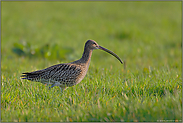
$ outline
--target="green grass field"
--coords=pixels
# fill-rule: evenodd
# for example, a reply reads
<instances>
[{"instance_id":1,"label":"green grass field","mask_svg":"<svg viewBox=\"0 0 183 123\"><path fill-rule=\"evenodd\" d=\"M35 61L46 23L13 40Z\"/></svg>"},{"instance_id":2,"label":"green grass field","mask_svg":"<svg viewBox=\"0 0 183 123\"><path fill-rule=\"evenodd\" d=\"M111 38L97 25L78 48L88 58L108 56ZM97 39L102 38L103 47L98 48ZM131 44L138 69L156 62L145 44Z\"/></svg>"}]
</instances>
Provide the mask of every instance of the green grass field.
<instances>
[{"instance_id":1,"label":"green grass field","mask_svg":"<svg viewBox=\"0 0 183 123\"><path fill-rule=\"evenodd\" d=\"M181 58L182 54L181 27L181 1L179 2L4 2L1 2L1 23L1 32L2 30L1 46L1 122L52 122L83 121L87 122L96 121L155 121L177 121L182 122L182 63ZM50 90L43 84L20 79L21 73L42 69L55 64L71 62L80 58L84 48L84 44L89 39L93 39L100 45L116 53L126 63L122 66L119 61L112 56L100 50L93 51L92 57L87 75L78 85L68 88L62 94L59 87L55 87ZM19 56L12 51L16 44L25 44L26 42L30 44L30 49L24 48L24 50L33 54L46 44L50 46L56 44L57 48L54 52L59 52L63 53L63 48L69 48L74 50L62 58L56 59L50 49L44 50L46 55L44 57L38 56L30 57L27 55Z\"/></svg>"}]
</instances>

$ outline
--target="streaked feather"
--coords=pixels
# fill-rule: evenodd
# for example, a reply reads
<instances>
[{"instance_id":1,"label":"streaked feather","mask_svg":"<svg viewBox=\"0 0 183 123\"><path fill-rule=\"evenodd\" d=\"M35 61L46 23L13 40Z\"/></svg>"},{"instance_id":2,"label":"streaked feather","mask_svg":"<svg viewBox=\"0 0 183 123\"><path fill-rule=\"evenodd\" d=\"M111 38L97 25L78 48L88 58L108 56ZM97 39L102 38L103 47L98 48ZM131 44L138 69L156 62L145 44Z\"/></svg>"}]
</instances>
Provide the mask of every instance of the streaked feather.
<instances>
[{"instance_id":1,"label":"streaked feather","mask_svg":"<svg viewBox=\"0 0 183 123\"><path fill-rule=\"evenodd\" d=\"M72 64L57 64L59 65L55 65L42 70L35 71L31 72L21 73L25 75L20 76L24 78L21 79L28 79L26 80L36 81L38 82L54 84L54 83L59 82L62 86L62 84L66 84L68 86L73 86L75 81L76 81L78 76L80 75L82 71L80 67Z\"/></svg>"}]
</instances>

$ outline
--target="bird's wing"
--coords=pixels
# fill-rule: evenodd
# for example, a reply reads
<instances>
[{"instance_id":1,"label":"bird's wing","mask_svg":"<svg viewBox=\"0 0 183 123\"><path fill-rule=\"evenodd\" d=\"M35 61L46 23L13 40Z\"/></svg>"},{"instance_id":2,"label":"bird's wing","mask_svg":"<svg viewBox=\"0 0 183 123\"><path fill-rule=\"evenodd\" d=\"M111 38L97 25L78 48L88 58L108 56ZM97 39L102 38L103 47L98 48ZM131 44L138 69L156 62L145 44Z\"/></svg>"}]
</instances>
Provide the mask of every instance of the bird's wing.
<instances>
[{"instance_id":1,"label":"bird's wing","mask_svg":"<svg viewBox=\"0 0 183 123\"><path fill-rule=\"evenodd\" d=\"M78 66L71 64L57 64L59 65L55 65L42 70L35 71L31 72L21 73L25 75L22 75L23 78L21 79L27 79L33 81L39 81L44 83L45 82L51 81L60 82L71 82L77 79L77 78L81 73L81 68Z\"/></svg>"}]
</instances>

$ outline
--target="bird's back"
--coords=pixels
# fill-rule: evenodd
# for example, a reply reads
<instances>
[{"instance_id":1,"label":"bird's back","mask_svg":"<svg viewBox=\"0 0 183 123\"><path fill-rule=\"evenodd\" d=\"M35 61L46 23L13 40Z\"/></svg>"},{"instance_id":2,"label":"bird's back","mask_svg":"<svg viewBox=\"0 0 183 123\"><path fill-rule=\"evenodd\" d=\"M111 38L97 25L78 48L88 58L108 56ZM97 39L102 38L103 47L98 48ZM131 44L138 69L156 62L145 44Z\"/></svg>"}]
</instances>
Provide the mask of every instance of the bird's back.
<instances>
[{"instance_id":1,"label":"bird's back","mask_svg":"<svg viewBox=\"0 0 183 123\"><path fill-rule=\"evenodd\" d=\"M80 82L81 81L80 78L85 78L81 76L85 75L83 74L84 68L81 64L77 64L67 63L65 64L60 64L54 65L45 69L40 70L36 71L23 73L25 75L22 75L23 78L21 79L28 79L28 80L40 82L46 84L52 84L59 83L60 85L71 86L72 86Z\"/></svg>"}]
</instances>

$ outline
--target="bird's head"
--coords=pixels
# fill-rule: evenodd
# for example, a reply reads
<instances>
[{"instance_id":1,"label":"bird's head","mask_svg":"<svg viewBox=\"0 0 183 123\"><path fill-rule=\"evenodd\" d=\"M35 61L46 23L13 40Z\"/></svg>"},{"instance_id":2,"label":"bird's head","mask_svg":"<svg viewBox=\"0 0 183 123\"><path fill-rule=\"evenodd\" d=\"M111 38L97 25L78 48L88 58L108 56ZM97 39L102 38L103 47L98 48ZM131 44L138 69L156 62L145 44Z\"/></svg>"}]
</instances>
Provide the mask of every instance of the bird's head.
<instances>
[{"instance_id":1,"label":"bird's head","mask_svg":"<svg viewBox=\"0 0 183 123\"><path fill-rule=\"evenodd\" d=\"M122 60L113 52L103 47L98 45L94 40L88 40L85 44L85 48L88 49L92 50L96 49L100 49L109 53L115 57L123 64Z\"/></svg>"},{"instance_id":2,"label":"bird's head","mask_svg":"<svg viewBox=\"0 0 183 123\"><path fill-rule=\"evenodd\" d=\"M93 40L88 40L85 44L85 48L93 50L95 49L99 49L99 45Z\"/></svg>"}]
</instances>

